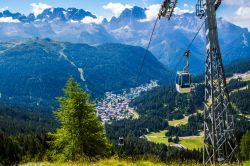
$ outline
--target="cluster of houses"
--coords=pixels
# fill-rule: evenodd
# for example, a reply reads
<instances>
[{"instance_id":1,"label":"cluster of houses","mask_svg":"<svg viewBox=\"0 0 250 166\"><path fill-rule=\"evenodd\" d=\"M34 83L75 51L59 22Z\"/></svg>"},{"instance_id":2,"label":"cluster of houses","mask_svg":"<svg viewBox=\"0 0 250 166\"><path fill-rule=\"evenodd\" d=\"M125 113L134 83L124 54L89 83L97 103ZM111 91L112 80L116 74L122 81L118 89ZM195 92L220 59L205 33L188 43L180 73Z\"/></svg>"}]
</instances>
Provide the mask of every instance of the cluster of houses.
<instances>
[{"instance_id":1,"label":"cluster of houses","mask_svg":"<svg viewBox=\"0 0 250 166\"><path fill-rule=\"evenodd\" d=\"M233 75L233 79L243 79L250 78L250 71L245 72L247 73L237 73Z\"/></svg>"},{"instance_id":2,"label":"cluster of houses","mask_svg":"<svg viewBox=\"0 0 250 166\"><path fill-rule=\"evenodd\" d=\"M141 92L149 91L150 90L158 86L157 81L149 81L151 82L144 85L141 85L135 88L131 88L128 90L123 90L123 92L119 94L118 94L111 92L106 92L105 97L97 102L96 105L96 111L98 115L101 119L103 123L110 123L113 121L125 119L129 119L129 118L133 117L134 113L135 113L133 109L129 107L130 102L134 99L139 96Z\"/></svg>"}]
</instances>

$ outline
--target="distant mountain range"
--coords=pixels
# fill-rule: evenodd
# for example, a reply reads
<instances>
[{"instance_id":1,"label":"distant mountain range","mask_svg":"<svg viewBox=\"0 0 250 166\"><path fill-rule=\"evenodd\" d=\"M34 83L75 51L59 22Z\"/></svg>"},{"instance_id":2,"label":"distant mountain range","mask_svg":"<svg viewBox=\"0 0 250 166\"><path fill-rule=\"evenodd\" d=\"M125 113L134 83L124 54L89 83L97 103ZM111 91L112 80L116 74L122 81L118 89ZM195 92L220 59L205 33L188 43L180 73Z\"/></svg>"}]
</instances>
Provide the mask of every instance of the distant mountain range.
<instances>
[{"instance_id":1,"label":"distant mountain range","mask_svg":"<svg viewBox=\"0 0 250 166\"><path fill-rule=\"evenodd\" d=\"M96 16L89 12L82 9L70 8L66 9L62 8L48 8L50 9L45 9L42 13L36 16L32 13L27 16L24 15L20 13L13 13L8 10L6 10L2 12L0 12L0 18L5 17L10 17L13 19L15 19L23 23L30 23L36 21L53 21L57 20L64 21L71 21L69 20L77 21L81 21L83 18L88 17L97 18Z\"/></svg>"},{"instance_id":2,"label":"distant mountain range","mask_svg":"<svg viewBox=\"0 0 250 166\"><path fill-rule=\"evenodd\" d=\"M93 98L102 96L106 91L120 91L125 88L135 87L140 84L146 83L152 80L158 80L162 83L170 82L173 74L166 69L150 52L145 60L143 71L142 71L137 85L136 82L140 65L141 65L145 50L140 47L118 44L105 44L94 47L84 44L74 44L63 42L55 42L49 39L31 39L25 41L2 43L0 45L0 91L1 101L5 101L13 103L31 103L36 106L43 105L49 106L55 101L55 97L62 95L62 90L65 85L68 78L72 75L81 85L84 89L91 93Z\"/></svg>"},{"instance_id":3,"label":"distant mountain range","mask_svg":"<svg viewBox=\"0 0 250 166\"><path fill-rule=\"evenodd\" d=\"M34 14L25 15L18 13L12 13L7 10L0 14L0 41L6 41L31 38L49 38L58 41L77 43L84 43L92 45L98 45L108 43L120 43L138 46L146 47L153 25L153 21L146 21L146 9L135 6L134 8L124 10L119 17L114 17L109 21L106 19L99 23L87 23L83 21L85 18L96 19L97 17L91 13L82 9L70 8L69 9L57 8L45 9L42 13L35 17ZM177 62L183 54L185 50L197 31L203 20L201 20L193 14L184 14L182 15L174 15L170 21L162 19L157 27L150 50L157 58L161 62L169 68L176 70L181 69L184 65L184 61L177 65ZM237 26L220 18L218 20L219 36L224 63L227 64L239 59L250 58L250 34L248 30ZM195 73L203 72L204 68L203 65L205 60L204 56L205 50L205 33L203 28L191 48L191 63L190 70ZM10 21L5 21L10 19Z\"/></svg>"}]
</instances>

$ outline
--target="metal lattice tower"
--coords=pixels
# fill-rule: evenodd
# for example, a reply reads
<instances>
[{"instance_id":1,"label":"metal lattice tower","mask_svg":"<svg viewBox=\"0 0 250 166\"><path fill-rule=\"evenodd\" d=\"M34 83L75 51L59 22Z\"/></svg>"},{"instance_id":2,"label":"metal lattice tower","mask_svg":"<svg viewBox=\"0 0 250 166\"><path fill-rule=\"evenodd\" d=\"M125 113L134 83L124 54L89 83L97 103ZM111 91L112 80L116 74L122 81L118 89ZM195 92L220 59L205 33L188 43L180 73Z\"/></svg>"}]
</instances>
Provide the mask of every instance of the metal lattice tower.
<instances>
[{"instance_id":1,"label":"metal lattice tower","mask_svg":"<svg viewBox=\"0 0 250 166\"><path fill-rule=\"evenodd\" d=\"M200 18L205 17L206 29L206 54L205 77L205 99L204 106L205 104L204 113L204 138L203 161L204 164L229 163L235 161L239 161L238 156L238 147L235 134L234 118L232 109L231 109L228 91L226 86L226 82L222 60L221 54L219 46L218 37L216 17L216 11L220 4L222 0L203 0L198 0L197 9L196 13Z\"/></svg>"}]
</instances>

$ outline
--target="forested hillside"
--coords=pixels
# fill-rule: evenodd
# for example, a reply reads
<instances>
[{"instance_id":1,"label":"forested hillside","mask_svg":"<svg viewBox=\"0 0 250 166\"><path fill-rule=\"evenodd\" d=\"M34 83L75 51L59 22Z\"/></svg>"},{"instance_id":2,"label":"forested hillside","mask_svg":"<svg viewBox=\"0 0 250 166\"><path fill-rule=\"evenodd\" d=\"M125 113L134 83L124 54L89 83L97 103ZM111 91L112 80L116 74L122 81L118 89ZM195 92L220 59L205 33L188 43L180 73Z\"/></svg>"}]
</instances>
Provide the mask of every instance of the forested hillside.
<instances>
[{"instance_id":1,"label":"forested hillside","mask_svg":"<svg viewBox=\"0 0 250 166\"><path fill-rule=\"evenodd\" d=\"M164 144L156 144L149 141L147 135L153 132L166 131L164 140L178 143L180 137L199 135L202 130L203 118L201 110L202 108L204 86L201 84L196 86L192 93L187 95L181 95L177 93L174 86L167 86L159 87L151 91L141 94L141 96L135 99L131 104L139 114L139 118L126 120L116 121L110 124L105 124L106 134L108 139L113 144L114 148L120 156L130 156L136 160L144 156L153 157L163 162L180 161L191 161L192 160L201 161L202 154L200 149L184 149L176 147L171 147ZM49 131L54 131L58 125L54 118L51 117L51 114L41 114L38 109L37 112L31 112L21 107L17 107L11 108L6 106L1 109L1 131L0 138L2 143L1 148L6 149L11 148L12 150L0 155L4 159L4 163L35 160L41 160L48 155L47 151L50 146L47 142L51 140L46 133ZM238 115L236 125L239 139L245 131L250 130L249 114L248 109L245 109L249 103L247 95L249 94L249 81L230 79L229 86L231 93L232 103L236 106ZM187 123L176 126L172 124L172 120L182 119L187 117ZM119 137L123 137L125 142L124 149L119 150L118 145Z\"/></svg>"},{"instance_id":2,"label":"forested hillside","mask_svg":"<svg viewBox=\"0 0 250 166\"><path fill-rule=\"evenodd\" d=\"M250 59L241 59L243 60L239 60L234 62L229 65L226 65L225 67L226 73L225 73L227 77L233 76L233 74L240 73L244 73L248 71L250 71Z\"/></svg>"},{"instance_id":3,"label":"forested hillside","mask_svg":"<svg viewBox=\"0 0 250 166\"><path fill-rule=\"evenodd\" d=\"M16 135L21 133L24 134L38 134L45 133L49 131L53 131L58 124L57 123L50 112L45 111L41 110L33 110L32 108L21 106L15 105L17 106L12 106L2 103L1 102L0 111L0 132L3 132L10 135Z\"/></svg>"},{"instance_id":4,"label":"forested hillside","mask_svg":"<svg viewBox=\"0 0 250 166\"><path fill-rule=\"evenodd\" d=\"M158 80L162 83L167 83L172 75L149 51L145 60L144 67L136 86L136 79L145 51L143 48L119 44L106 44L94 47L84 44L76 44L57 42L47 39L33 39L31 40L8 43L0 43L0 80L1 78L0 86L1 100L9 103L29 105L37 108L41 106L48 107L49 110L54 109L56 97L62 94L62 89L70 75L76 78L83 88L89 92L93 98L99 97L108 91L119 91L125 88L135 87L139 84L146 83L152 80Z\"/></svg>"},{"instance_id":5,"label":"forested hillside","mask_svg":"<svg viewBox=\"0 0 250 166\"><path fill-rule=\"evenodd\" d=\"M152 137L157 137L156 134L149 134L152 133L156 133L161 134L164 130L166 138L163 142L176 141L174 137L201 136L203 129L203 116L204 86L202 76L198 76L193 79L197 82L194 86L191 94L180 94L176 91L175 86L162 86L154 89L148 92L143 93L130 104L139 114L140 118L136 120L126 120L118 121L106 126L108 137L115 142L120 136L125 136L132 133L136 136L149 139L146 135L152 135ZM249 60L236 62L226 67L226 71L230 77L228 80L228 88L230 92L232 107L237 113L236 119L237 133L239 138L245 131L250 130L250 124L249 120L250 116L249 107L250 100L249 91L250 93L249 87L250 83L249 79L245 78L232 77L234 73L246 73L249 69Z\"/></svg>"},{"instance_id":6,"label":"forested hillside","mask_svg":"<svg viewBox=\"0 0 250 166\"><path fill-rule=\"evenodd\" d=\"M0 3L0 166L60 165L127 166L135 164L136 166L179 165L225 165L230 166L246 164L250 166L250 25L246 21L249 15L250 3L245 0L225 2L218 0L198 0L198 4L174 0L152 1L143 0L133 1L97 1L87 2L77 0L65 1L41 1L31 0L25 1L9 0ZM81 10L75 6L87 8Z\"/></svg>"}]
</instances>

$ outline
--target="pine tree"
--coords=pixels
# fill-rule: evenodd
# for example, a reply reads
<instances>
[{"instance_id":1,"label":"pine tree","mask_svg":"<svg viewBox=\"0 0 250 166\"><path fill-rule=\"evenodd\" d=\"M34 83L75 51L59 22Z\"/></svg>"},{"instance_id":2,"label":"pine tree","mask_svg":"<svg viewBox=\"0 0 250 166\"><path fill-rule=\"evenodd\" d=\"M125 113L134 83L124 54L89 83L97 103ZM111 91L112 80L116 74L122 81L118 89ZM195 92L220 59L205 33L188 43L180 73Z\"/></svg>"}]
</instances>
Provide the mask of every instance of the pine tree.
<instances>
[{"instance_id":1,"label":"pine tree","mask_svg":"<svg viewBox=\"0 0 250 166\"><path fill-rule=\"evenodd\" d=\"M75 160L87 157L90 158L106 155L110 152L110 145L106 139L104 129L95 112L94 104L90 102L90 96L83 91L78 83L77 84L73 78L74 77L70 77L64 90L64 96L58 98L60 106L54 113L61 125L54 134L49 134L52 138L53 141L50 142L52 149L53 156L58 159L65 160Z\"/></svg>"},{"instance_id":2,"label":"pine tree","mask_svg":"<svg viewBox=\"0 0 250 166\"><path fill-rule=\"evenodd\" d=\"M240 151L241 149L240 153L243 159L247 160L250 159L250 132L248 131L242 136L240 144Z\"/></svg>"}]
</instances>

